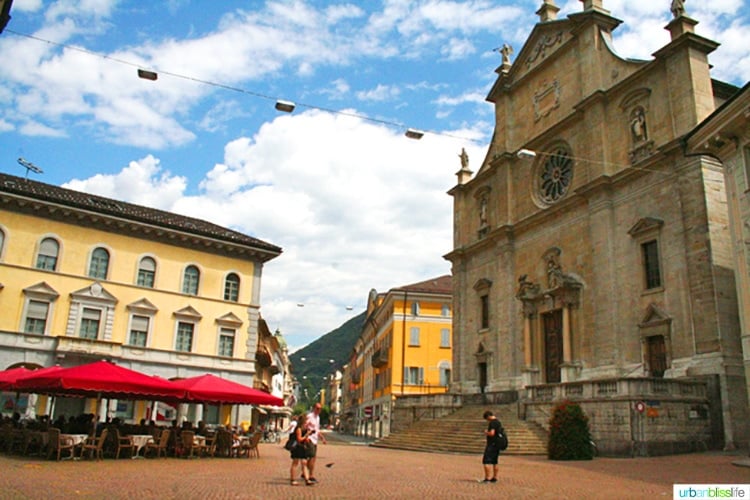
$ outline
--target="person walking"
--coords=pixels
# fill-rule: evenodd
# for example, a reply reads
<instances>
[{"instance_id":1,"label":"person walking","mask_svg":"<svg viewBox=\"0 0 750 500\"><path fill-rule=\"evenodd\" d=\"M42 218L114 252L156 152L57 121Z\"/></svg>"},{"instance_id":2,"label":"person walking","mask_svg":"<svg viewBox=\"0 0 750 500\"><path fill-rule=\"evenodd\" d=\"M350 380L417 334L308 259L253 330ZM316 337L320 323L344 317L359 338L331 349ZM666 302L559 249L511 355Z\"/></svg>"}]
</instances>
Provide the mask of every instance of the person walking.
<instances>
[{"instance_id":1,"label":"person walking","mask_svg":"<svg viewBox=\"0 0 750 500\"><path fill-rule=\"evenodd\" d=\"M290 451L292 461L290 469L290 485L295 486L300 485L296 478L296 470L298 465L301 465L301 472L307 486L315 484L310 481L310 476L307 464L307 447L309 439L308 432L304 425L306 418L304 415L299 415L296 420L297 424L290 438L296 443Z\"/></svg>"},{"instance_id":2,"label":"person walking","mask_svg":"<svg viewBox=\"0 0 750 500\"><path fill-rule=\"evenodd\" d=\"M486 440L486 444L484 452L482 462L484 470L484 479L480 482L487 483L493 483L497 482L498 468L498 459L500 451L499 436L502 431L502 425L492 411L488 410L484 412L483 417L488 423L488 427L485 431Z\"/></svg>"},{"instance_id":3,"label":"person walking","mask_svg":"<svg viewBox=\"0 0 750 500\"><path fill-rule=\"evenodd\" d=\"M311 412L308 412L305 423L305 427L309 433L309 438L310 442L308 448L307 466L309 473L309 481L317 484L317 480L314 476L315 462L316 464L317 447L319 439L325 444L327 444L326 438L320 432L320 413L322 407L320 403L315 403Z\"/></svg>"}]
</instances>

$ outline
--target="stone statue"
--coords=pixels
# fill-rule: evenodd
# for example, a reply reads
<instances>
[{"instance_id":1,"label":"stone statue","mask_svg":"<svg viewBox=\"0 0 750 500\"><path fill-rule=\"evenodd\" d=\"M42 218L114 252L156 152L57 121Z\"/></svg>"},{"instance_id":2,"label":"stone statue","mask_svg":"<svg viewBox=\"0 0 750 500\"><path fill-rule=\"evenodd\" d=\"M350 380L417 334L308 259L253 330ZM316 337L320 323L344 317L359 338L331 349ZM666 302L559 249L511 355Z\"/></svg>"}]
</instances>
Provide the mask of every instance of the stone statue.
<instances>
[{"instance_id":1,"label":"stone statue","mask_svg":"<svg viewBox=\"0 0 750 500\"><path fill-rule=\"evenodd\" d=\"M509 65L511 64L510 59L510 55L513 54L513 47L506 43L505 42L501 48L500 47L500 52L502 56L502 64L505 65Z\"/></svg>"},{"instance_id":2,"label":"stone statue","mask_svg":"<svg viewBox=\"0 0 750 500\"><path fill-rule=\"evenodd\" d=\"M672 0L670 9L675 19L681 16L685 15L685 0Z\"/></svg>"},{"instance_id":3,"label":"stone statue","mask_svg":"<svg viewBox=\"0 0 750 500\"><path fill-rule=\"evenodd\" d=\"M534 298L539 294L540 290L540 286L529 281L526 274L519 276L518 282L519 284L516 296L519 299L530 298Z\"/></svg>"},{"instance_id":4,"label":"stone statue","mask_svg":"<svg viewBox=\"0 0 750 500\"><path fill-rule=\"evenodd\" d=\"M647 140L648 138L647 134L645 113L642 107L637 107L631 115L630 125L633 141L635 143L639 143Z\"/></svg>"},{"instance_id":5,"label":"stone statue","mask_svg":"<svg viewBox=\"0 0 750 500\"><path fill-rule=\"evenodd\" d=\"M461 168L463 169L467 169L469 164L469 159L468 155L463 147L459 156L461 164Z\"/></svg>"},{"instance_id":6,"label":"stone statue","mask_svg":"<svg viewBox=\"0 0 750 500\"><path fill-rule=\"evenodd\" d=\"M481 197L480 201L479 212L479 219L480 227L484 227L488 225L488 218L487 214L488 198L486 194Z\"/></svg>"}]
</instances>

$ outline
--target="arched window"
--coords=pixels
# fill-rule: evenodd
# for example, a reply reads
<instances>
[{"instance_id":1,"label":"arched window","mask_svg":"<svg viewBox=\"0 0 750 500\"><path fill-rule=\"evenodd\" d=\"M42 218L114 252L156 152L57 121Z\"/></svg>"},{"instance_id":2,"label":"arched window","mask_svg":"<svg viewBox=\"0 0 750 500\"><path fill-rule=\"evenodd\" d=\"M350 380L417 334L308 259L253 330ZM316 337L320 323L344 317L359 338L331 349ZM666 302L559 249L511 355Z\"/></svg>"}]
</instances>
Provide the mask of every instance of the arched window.
<instances>
[{"instance_id":1,"label":"arched window","mask_svg":"<svg viewBox=\"0 0 750 500\"><path fill-rule=\"evenodd\" d=\"M3 252L4 238L5 236L3 231L1 229L0 231L0 257L1 257Z\"/></svg>"},{"instance_id":2,"label":"arched window","mask_svg":"<svg viewBox=\"0 0 750 500\"><path fill-rule=\"evenodd\" d=\"M229 273L225 279L224 294L224 300L238 302L239 292L240 279L238 275L234 273Z\"/></svg>"},{"instance_id":3,"label":"arched window","mask_svg":"<svg viewBox=\"0 0 750 500\"><path fill-rule=\"evenodd\" d=\"M88 275L93 278L100 279L106 279L108 274L109 260L110 256L108 251L102 247L98 247L92 252L90 262Z\"/></svg>"},{"instance_id":4,"label":"arched window","mask_svg":"<svg viewBox=\"0 0 750 500\"><path fill-rule=\"evenodd\" d=\"M155 277L156 263L154 259L150 257L143 257L139 264L137 280L137 285L150 288L154 288Z\"/></svg>"},{"instance_id":5,"label":"arched window","mask_svg":"<svg viewBox=\"0 0 750 500\"><path fill-rule=\"evenodd\" d=\"M183 281L183 293L193 295L197 295L199 286L200 273L197 267L192 264L185 269Z\"/></svg>"},{"instance_id":6,"label":"arched window","mask_svg":"<svg viewBox=\"0 0 750 500\"><path fill-rule=\"evenodd\" d=\"M53 238L44 238L39 247L39 252L37 256L36 267L37 269L56 270L59 252L59 243Z\"/></svg>"}]
</instances>

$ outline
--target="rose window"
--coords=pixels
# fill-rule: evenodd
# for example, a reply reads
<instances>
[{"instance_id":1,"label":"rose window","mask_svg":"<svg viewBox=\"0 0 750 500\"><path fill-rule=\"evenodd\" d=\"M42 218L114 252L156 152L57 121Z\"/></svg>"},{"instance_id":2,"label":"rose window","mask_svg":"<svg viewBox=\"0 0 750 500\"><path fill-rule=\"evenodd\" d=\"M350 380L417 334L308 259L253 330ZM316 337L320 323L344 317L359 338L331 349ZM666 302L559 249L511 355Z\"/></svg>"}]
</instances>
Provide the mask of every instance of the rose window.
<instances>
[{"instance_id":1,"label":"rose window","mask_svg":"<svg viewBox=\"0 0 750 500\"><path fill-rule=\"evenodd\" d=\"M566 194L572 182L573 168L573 162L567 149L559 146L554 153L547 158L541 168L539 180L539 196L544 203L550 204L556 202Z\"/></svg>"}]
</instances>

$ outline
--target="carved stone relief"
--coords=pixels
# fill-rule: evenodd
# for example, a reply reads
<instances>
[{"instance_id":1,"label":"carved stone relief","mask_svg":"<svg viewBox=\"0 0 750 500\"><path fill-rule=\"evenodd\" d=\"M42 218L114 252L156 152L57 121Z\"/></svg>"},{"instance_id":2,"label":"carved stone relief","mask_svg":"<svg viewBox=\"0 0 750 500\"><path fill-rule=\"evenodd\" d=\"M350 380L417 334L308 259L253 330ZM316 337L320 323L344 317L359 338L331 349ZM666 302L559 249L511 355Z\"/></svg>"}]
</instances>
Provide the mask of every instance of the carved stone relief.
<instances>
[{"instance_id":1,"label":"carved stone relief","mask_svg":"<svg viewBox=\"0 0 750 500\"><path fill-rule=\"evenodd\" d=\"M537 43L526 60L526 65L528 69L537 59L546 57L547 51L556 45L562 42L564 32L560 31L553 35L547 35Z\"/></svg>"},{"instance_id":2,"label":"carved stone relief","mask_svg":"<svg viewBox=\"0 0 750 500\"><path fill-rule=\"evenodd\" d=\"M534 118L537 121L550 114L550 112L559 107L561 87L558 81L556 79L550 83L544 83L541 89L534 94L533 102L535 115Z\"/></svg>"}]
</instances>

